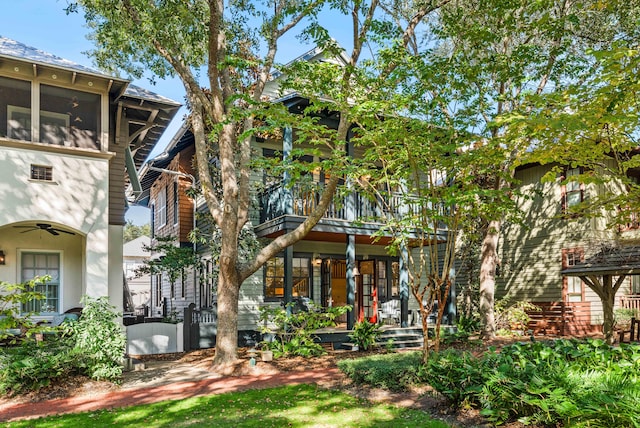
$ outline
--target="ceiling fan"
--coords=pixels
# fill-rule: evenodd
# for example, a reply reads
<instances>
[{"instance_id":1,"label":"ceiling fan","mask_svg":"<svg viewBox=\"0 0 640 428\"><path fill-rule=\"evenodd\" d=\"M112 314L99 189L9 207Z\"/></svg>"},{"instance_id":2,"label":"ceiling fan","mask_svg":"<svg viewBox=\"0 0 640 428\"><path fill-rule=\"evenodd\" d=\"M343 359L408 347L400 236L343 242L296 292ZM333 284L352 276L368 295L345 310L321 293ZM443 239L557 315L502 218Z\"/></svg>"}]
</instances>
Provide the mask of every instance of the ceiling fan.
<instances>
[{"instance_id":1,"label":"ceiling fan","mask_svg":"<svg viewBox=\"0 0 640 428\"><path fill-rule=\"evenodd\" d=\"M30 232L36 230L43 230L48 232L53 235L59 235L59 232L66 233L66 234L75 235L75 233L64 230L58 228L54 228L51 224L41 223L37 223L32 226L13 226L16 228L29 228L26 230L19 233L23 233Z\"/></svg>"}]
</instances>

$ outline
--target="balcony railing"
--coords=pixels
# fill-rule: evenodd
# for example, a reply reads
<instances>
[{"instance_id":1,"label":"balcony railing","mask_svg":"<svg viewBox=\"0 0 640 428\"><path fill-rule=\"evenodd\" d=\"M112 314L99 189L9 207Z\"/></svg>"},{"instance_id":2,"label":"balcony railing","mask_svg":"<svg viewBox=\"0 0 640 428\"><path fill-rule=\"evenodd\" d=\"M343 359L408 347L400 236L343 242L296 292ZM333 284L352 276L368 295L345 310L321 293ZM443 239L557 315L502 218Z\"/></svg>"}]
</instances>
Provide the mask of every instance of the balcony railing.
<instances>
[{"instance_id":1,"label":"balcony railing","mask_svg":"<svg viewBox=\"0 0 640 428\"><path fill-rule=\"evenodd\" d=\"M384 202L357 192L347 195L336 195L333 201L329 206L324 216L325 219L354 221L364 221L378 223L384 223L390 218L398 218L412 212L416 213L418 208L416 204L407 203L406 199L400 194L390 194ZM288 189L279 184L268 187L261 195L261 222L265 222L287 214L299 216L309 216L318 204L322 190L322 184L311 186L295 185Z\"/></svg>"}]
</instances>

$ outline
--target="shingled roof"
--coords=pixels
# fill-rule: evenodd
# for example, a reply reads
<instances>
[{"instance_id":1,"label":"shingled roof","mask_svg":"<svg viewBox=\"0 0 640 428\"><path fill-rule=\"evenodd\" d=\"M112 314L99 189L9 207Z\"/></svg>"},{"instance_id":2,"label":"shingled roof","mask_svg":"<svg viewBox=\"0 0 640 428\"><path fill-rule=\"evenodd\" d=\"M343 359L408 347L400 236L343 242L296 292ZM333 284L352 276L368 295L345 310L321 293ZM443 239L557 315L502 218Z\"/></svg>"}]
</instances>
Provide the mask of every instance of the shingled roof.
<instances>
[{"instance_id":1,"label":"shingled roof","mask_svg":"<svg viewBox=\"0 0 640 428\"><path fill-rule=\"evenodd\" d=\"M596 253L582 262L568 268L562 270L562 274L566 276L610 275L619 275L640 274L640 245L605 245Z\"/></svg>"}]
</instances>

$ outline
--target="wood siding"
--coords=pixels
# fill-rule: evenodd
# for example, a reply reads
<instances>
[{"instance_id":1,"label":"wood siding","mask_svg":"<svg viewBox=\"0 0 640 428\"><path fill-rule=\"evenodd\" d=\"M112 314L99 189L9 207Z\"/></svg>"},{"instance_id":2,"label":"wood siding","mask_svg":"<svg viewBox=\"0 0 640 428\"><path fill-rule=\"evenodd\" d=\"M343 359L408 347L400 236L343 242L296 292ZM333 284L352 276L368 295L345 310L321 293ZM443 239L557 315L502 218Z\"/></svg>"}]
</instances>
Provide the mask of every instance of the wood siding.
<instances>
[{"instance_id":1,"label":"wood siding","mask_svg":"<svg viewBox=\"0 0 640 428\"><path fill-rule=\"evenodd\" d=\"M602 212L599 218L575 217L569 218L563 214L561 177L544 183L543 176L551 171L551 166L533 166L517 172L516 177L521 182L520 189L525 196L518 200L524 216L522 224L510 223L504 225L499 245L500 272L496 279L496 298L506 297L511 301L530 301L545 308L542 314L548 315L546 322L561 334L590 334L602 321L602 307L599 297L584 284L583 302L566 302L565 289L566 285L561 272L563 265L563 252L574 249L584 248L584 256L589 257L603 243L615 239L616 231L607 229L607 219L612 213ZM588 185L585 190L585 198L604 192L617 191L614 185ZM561 329L554 320L559 311L561 307L568 318L563 321L566 325ZM537 320L541 316L533 314Z\"/></svg>"}]
</instances>

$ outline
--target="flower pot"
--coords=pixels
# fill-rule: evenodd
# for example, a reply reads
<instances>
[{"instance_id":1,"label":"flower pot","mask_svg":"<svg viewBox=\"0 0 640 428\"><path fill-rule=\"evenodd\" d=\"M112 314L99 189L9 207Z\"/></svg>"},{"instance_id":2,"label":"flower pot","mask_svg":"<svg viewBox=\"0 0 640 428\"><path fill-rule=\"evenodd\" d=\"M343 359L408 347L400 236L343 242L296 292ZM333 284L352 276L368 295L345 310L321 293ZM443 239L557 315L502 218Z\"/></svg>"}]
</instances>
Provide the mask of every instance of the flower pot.
<instances>
[{"instance_id":1,"label":"flower pot","mask_svg":"<svg viewBox=\"0 0 640 428\"><path fill-rule=\"evenodd\" d=\"M261 351L261 358L263 362L273 361L273 355L272 351L268 350L266 351Z\"/></svg>"}]
</instances>

